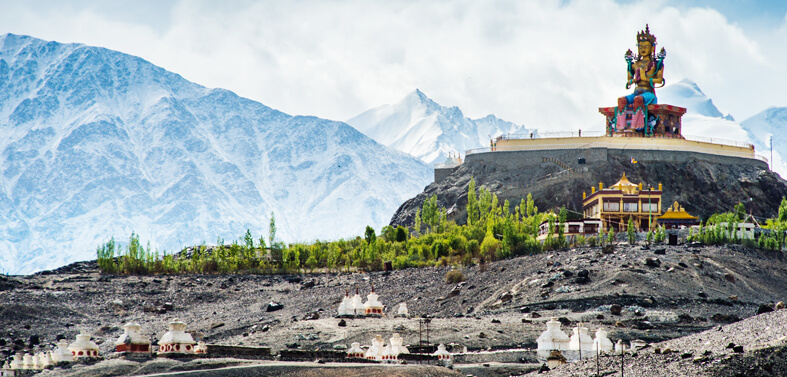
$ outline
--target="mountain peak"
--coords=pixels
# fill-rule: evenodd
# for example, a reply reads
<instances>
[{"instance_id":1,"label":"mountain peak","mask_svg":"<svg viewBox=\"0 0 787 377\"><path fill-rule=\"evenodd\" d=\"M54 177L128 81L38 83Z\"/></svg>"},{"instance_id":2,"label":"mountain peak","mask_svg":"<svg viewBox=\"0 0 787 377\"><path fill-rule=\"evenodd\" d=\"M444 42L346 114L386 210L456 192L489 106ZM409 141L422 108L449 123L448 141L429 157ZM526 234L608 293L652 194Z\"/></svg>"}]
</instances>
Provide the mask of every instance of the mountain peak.
<instances>
[{"instance_id":1,"label":"mountain peak","mask_svg":"<svg viewBox=\"0 0 787 377\"><path fill-rule=\"evenodd\" d=\"M657 92L659 103L670 104L687 108L688 112L715 118L724 118L723 113L713 104L712 99L707 96L700 88L698 84L689 78L683 78L677 82L666 86Z\"/></svg>"}]
</instances>

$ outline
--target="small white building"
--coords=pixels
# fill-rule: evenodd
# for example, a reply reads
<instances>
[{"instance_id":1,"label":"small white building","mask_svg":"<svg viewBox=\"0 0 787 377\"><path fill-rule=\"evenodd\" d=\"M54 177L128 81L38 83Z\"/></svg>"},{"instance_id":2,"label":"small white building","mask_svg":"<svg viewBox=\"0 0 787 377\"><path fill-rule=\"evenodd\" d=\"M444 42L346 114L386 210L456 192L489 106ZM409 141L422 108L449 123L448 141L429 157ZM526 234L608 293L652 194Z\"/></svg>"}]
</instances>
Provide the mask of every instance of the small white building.
<instances>
[{"instance_id":1,"label":"small white building","mask_svg":"<svg viewBox=\"0 0 787 377\"><path fill-rule=\"evenodd\" d=\"M352 306L353 314L356 316L363 316L364 314L364 307L363 305L361 296L359 294L358 288L356 288L356 292L352 299Z\"/></svg>"},{"instance_id":2,"label":"small white building","mask_svg":"<svg viewBox=\"0 0 787 377\"><path fill-rule=\"evenodd\" d=\"M68 341L65 339L60 339L57 346L52 352L52 356L53 364L56 364L62 362L70 362L74 361L72 352L68 348Z\"/></svg>"},{"instance_id":3,"label":"small white building","mask_svg":"<svg viewBox=\"0 0 787 377\"><path fill-rule=\"evenodd\" d=\"M390 340L389 339L391 350L391 355L393 355L394 359L397 359L399 354L408 354L410 353L406 346L403 345L403 339L398 333L394 333Z\"/></svg>"},{"instance_id":4,"label":"small white building","mask_svg":"<svg viewBox=\"0 0 787 377\"><path fill-rule=\"evenodd\" d=\"M87 334L81 333L76 336L76 341L72 343L68 346L68 350L71 351L73 358L77 359L81 358L92 357L99 357L99 348L94 342L90 340L91 336Z\"/></svg>"},{"instance_id":5,"label":"small white building","mask_svg":"<svg viewBox=\"0 0 787 377\"><path fill-rule=\"evenodd\" d=\"M347 317L355 315L355 310L351 299L347 290L338 308L338 317Z\"/></svg>"},{"instance_id":6,"label":"small white building","mask_svg":"<svg viewBox=\"0 0 787 377\"><path fill-rule=\"evenodd\" d=\"M397 317L409 318L409 312L407 306L405 302L401 302L399 306L396 316Z\"/></svg>"},{"instance_id":7,"label":"small white building","mask_svg":"<svg viewBox=\"0 0 787 377\"><path fill-rule=\"evenodd\" d=\"M140 334L141 325L132 322L125 325L124 326L125 331L118 339L115 343L116 347L116 352L145 353L151 353L151 343L150 339Z\"/></svg>"},{"instance_id":8,"label":"small white building","mask_svg":"<svg viewBox=\"0 0 787 377\"><path fill-rule=\"evenodd\" d=\"M367 301L364 305L364 315L368 317L382 317L384 306L378 300L379 296L375 293L373 287L371 293L367 297Z\"/></svg>"},{"instance_id":9,"label":"small white building","mask_svg":"<svg viewBox=\"0 0 787 377\"><path fill-rule=\"evenodd\" d=\"M438 360L449 360L451 359L451 355L446 349L445 345L441 344L439 344L437 350L432 355L437 356Z\"/></svg>"},{"instance_id":10,"label":"small white building","mask_svg":"<svg viewBox=\"0 0 787 377\"><path fill-rule=\"evenodd\" d=\"M382 354L384 346L384 340L381 335L377 334L372 341L372 345L367 350L365 354L365 358L371 360L382 360Z\"/></svg>"},{"instance_id":11,"label":"small white building","mask_svg":"<svg viewBox=\"0 0 787 377\"><path fill-rule=\"evenodd\" d=\"M197 354L207 354L208 350L208 348L205 342L203 341L199 341L201 342L198 342L194 349L194 352Z\"/></svg>"},{"instance_id":12,"label":"small white building","mask_svg":"<svg viewBox=\"0 0 787 377\"><path fill-rule=\"evenodd\" d=\"M365 358L365 354L364 350L360 347L360 343L358 342L353 342L350 347L347 351L347 357L350 358Z\"/></svg>"},{"instance_id":13,"label":"small white building","mask_svg":"<svg viewBox=\"0 0 787 377\"><path fill-rule=\"evenodd\" d=\"M593 348L593 340L588 334L588 328L583 326L581 323L577 325L579 326L573 328L573 334L570 339L569 346L569 350L575 351L579 351L583 353L590 353Z\"/></svg>"},{"instance_id":14,"label":"small white building","mask_svg":"<svg viewBox=\"0 0 787 377\"><path fill-rule=\"evenodd\" d=\"M546 322L547 326L547 330L542 333L537 340L538 347L537 348L537 354L539 358L545 359L550 356L552 350L564 351L569 349L569 342L570 340L567 334L560 329L561 323L554 317Z\"/></svg>"},{"instance_id":15,"label":"small white building","mask_svg":"<svg viewBox=\"0 0 787 377\"><path fill-rule=\"evenodd\" d=\"M14 370L12 368L8 361L6 361L0 370L0 377L14 377L16 374Z\"/></svg>"},{"instance_id":16,"label":"small white building","mask_svg":"<svg viewBox=\"0 0 787 377\"><path fill-rule=\"evenodd\" d=\"M12 360L10 364L10 369L14 369L15 370L19 369L23 369L23 357L21 353L18 353L12 356Z\"/></svg>"},{"instance_id":17,"label":"small white building","mask_svg":"<svg viewBox=\"0 0 787 377\"><path fill-rule=\"evenodd\" d=\"M175 319L168 324L169 331L164 334L159 342L158 354L179 353L194 353L194 345L195 343L191 335L185 332L186 324L177 319Z\"/></svg>"},{"instance_id":18,"label":"small white building","mask_svg":"<svg viewBox=\"0 0 787 377\"><path fill-rule=\"evenodd\" d=\"M610 339L607 336L607 332L603 328L599 328L595 334L595 338L593 342L593 352L598 354L599 353L606 353L611 352L614 346Z\"/></svg>"}]
</instances>

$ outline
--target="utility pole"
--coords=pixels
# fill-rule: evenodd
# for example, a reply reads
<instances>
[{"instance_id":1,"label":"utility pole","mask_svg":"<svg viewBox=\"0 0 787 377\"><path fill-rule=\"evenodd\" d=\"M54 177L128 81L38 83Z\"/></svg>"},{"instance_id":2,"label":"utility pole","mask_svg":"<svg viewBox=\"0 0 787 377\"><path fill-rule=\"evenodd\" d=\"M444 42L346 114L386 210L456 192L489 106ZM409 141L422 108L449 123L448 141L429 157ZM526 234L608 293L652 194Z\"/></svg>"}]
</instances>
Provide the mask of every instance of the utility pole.
<instances>
[{"instance_id":1,"label":"utility pole","mask_svg":"<svg viewBox=\"0 0 787 377\"><path fill-rule=\"evenodd\" d=\"M648 231L651 231L652 227L652 210L651 201L652 187L649 183L648 188L648 194L649 202L648 200L649 216Z\"/></svg>"},{"instance_id":2,"label":"utility pole","mask_svg":"<svg viewBox=\"0 0 787 377\"><path fill-rule=\"evenodd\" d=\"M771 135L769 140L770 144L770 158L771 156L770 163L770 167L772 171L773 169L773 135Z\"/></svg>"}]
</instances>

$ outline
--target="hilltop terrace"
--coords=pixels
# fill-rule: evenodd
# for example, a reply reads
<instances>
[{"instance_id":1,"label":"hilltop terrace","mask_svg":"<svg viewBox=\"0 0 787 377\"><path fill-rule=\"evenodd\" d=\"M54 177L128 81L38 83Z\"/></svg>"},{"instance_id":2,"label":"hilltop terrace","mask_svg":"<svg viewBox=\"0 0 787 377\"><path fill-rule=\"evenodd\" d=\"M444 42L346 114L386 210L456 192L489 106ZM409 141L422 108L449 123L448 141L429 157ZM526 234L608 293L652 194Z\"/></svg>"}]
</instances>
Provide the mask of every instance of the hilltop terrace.
<instances>
[{"instance_id":1,"label":"hilltop terrace","mask_svg":"<svg viewBox=\"0 0 787 377\"><path fill-rule=\"evenodd\" d=\"M696 136L667 134L644 136L640 133L616 133L611 136L607 133L602 131L584 131L580 132L559 132L503 135L491 140L490 147L466 150L466 156L485 153L527 151L581 150L599 148L623 150L671 151L700 153L757 160L768 163L766 158L756 154L754 146L749 143L737 141ZM460 166L461 162L453 161L435 165L435 169L450 169Z\"/></svg>"}]
</instances>

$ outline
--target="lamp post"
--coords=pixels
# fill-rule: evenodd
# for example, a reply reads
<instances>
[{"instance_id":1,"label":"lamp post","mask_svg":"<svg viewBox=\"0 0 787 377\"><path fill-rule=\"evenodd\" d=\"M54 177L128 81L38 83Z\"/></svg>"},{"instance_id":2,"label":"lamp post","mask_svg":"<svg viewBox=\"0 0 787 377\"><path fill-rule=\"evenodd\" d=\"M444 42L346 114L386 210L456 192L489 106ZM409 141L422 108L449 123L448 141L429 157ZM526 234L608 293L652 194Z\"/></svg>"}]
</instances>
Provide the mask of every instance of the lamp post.
<instances>
[{"instance_id":1,"label":"lamp post","mask_svg":"<svg viewBox=\"0 0 787 377\"><path fill-rule=\"evenodd\" d=\"M649 214L648 231L650 232L652 228L652 210L651 199L652 189L652 185L648 184L648 194Z\"/></svg>"}]
</instances>

